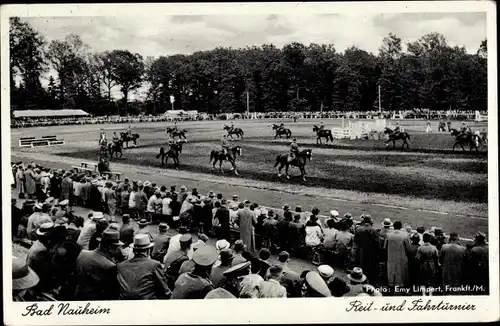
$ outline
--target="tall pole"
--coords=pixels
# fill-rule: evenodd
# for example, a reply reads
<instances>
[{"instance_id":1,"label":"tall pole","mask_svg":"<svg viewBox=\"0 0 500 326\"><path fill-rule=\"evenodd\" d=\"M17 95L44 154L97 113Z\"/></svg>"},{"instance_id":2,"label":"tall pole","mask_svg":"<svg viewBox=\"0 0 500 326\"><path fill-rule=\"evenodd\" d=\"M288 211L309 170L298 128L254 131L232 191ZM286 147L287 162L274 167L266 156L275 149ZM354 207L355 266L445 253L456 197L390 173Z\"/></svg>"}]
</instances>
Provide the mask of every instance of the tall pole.
<instances>
[{"instance_id":1,"label":"tall pole","mask_svg":"<svg viewBox=\"0 0 500 326\"><path fill-rule=\"evenodd\" d=\"M246 96L247 112L247 116L249 113L249 92L247 87L246 92Z\"/></svg>"},{"instance_id":2,"label":"tall pole","mask_svg":"<svg viewBox=\"0 0 500 326\"><path fill-rule=\"evenodd\" d=\"M379 84L378 89L378 99L379 113L381 113L381 87Z\"/></svg>"}]
</instances>

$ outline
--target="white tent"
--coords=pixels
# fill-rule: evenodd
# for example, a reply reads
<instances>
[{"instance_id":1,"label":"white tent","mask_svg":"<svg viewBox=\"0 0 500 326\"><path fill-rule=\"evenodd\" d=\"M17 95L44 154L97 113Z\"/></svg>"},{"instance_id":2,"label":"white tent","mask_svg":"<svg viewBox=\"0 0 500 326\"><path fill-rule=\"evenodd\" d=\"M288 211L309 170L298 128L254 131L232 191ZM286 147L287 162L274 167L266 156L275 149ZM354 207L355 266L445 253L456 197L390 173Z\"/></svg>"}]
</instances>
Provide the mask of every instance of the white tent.
<instances>
[{"instance_id":1,"label":"white tent","mask_svg":"<svg viewBox=\"0 0 500 326\"><path fill-rule=\"evenodd\" d=\"M17 110L13 111L14 118L31 118L52 117L74 117L89 116L90 114L82 110L60 109L62 110Z\"/></svg>"},{"instance_id":2,"label":"white tent","mask_svg":"<svg viewBox=\"0 0 500 326\"><path fill-rule=\"evenodd\" d=\"M180 116L188 114L185 112L187 111L181 110L168 110L163 114L166 116Z\"/></svg>"}]
</instances>

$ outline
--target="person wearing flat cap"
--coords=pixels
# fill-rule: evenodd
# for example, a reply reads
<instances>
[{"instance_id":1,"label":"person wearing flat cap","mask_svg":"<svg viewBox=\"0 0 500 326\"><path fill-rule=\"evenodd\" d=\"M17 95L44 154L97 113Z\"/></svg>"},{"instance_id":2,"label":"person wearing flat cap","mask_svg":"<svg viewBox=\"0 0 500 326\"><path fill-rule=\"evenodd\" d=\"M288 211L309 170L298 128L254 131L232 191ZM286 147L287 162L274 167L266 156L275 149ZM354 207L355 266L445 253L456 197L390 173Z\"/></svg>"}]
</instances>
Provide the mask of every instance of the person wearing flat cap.
<instances>
[{"instance_id":1,"label":"person wearing flat cap","mask_svg":"<svg viewBox=\"0 0 500 326\"><path fill-rule=\"evenodd\" d=\"M155 236L153 242L154 244L151 256L151 258L156 260L162 262L168 250L169 242L171 237L166 233L169 228L168 223L160 223L158 226L159 233Z\"/></svg>"},{"instance_id":2,"label":"person wearing flat cap","mask_svg":"<svg viewBox=\"0 0 500 326\"><path fill-rule=\"evenodd\" d=\"M172 299L202 299L215 288L209 278L212 266L217 259L217 252L214 247L205 245L194 252L193 259L195 265L193 271L180 275L175 283L175 287L172 293Z\"/></svg>"},{"instance_id":3,"label":"person wearing flat cap","mask_svg":"<svg viewBox=\"0 0 500 326\"><path fill-rule=\"evenodd\" d=\"M150 241L153 241L154 237L153 236L147 227L150 224L149 221L145 218L141 219L137 223L139 227L136 234L147 234L150 239Z\"/></svg>"},{"instance_id":4,"label":"person wearing flat cap","mask_svg":"<svg viewBox=\"0 0 500 326\"><path fill-rule=\"evenodd\" d=\"M161 263L156 260L151 259L150 256L154 243L152 243L147 235L143 234L139 234L134 237L134 241L132 247L134 254L133 258L117 264L117 277L120 289L119 296L119 300L144 300L167 299L170 297L171 293L163 273Z\"/></svg>"},{"instance_id":5,"label":"person wearing flat cap","mask_svg":"<svg viewBox=\"0 0 500 326\"><path fill-rule=\"evenodd\" d=\"M475 285L480 289L480 293L485 295L489 294L489 249L488 245L486 241L486 234L478 230L474 238L474 242L471 249L469 251L469 263L468 261L470 279L469 282L470 284Z\"/></svg>"},{"instance_id":6,"label":"person wearing flat cap","mask_svg":"<svg viewBox=\"0 0 500 326\"><path fill-rule=\"evenodd\" d=\"M318 266L318 272L328 286L329 283L332 279L334 274L334 270L331 266L327 265L322 265Z\"/></svg>"},{"instance_id":7,"label":"person wearing flat cap","mask_svg":"<svg viewBox=\"0 0 500 326\"><path fill-rule=\"evenodd\" d=\"M350 291L344 296L349 297L355 296L363 292L363 285L366 284L367 280L368 280L362 269L358 267L354 267L351 272L347 276L350 282Z\"/></svg>"},{"instance_id":8,"label":"person wearing flat cap","mask_svg":"<svg viewBox=\"0 0 500 326\"><path fill-rule=\"evenodd\" d=\"M267 274L266 281L262 282L260 285L259 298L287 298L287 291L285 287L281 285L280 281L283 275L283 267L276 265L272 265L274 266L269 267Z\"/></svg>"},{"instance_id":9,"label":"person wearing flat cap","mask_svg":"<svg viewBox=\"0 0 500 326\"><path fill-rule=\"evenodd\" d=\"M353 238L355 247L355 258L354 265L362 268L371 283L376 283L378 278L379 264L378 260L380 249L380 245L378 233L373 227L371 216L367 215L362 215L362 223L356 230Z\"/></svg>"},{"instance_id":10,"label":"person wearing flat cap","mask_svg":"<svg viewBox=\"0 0 500 326\"><path fill-rule=\"evenodd\" d=\"M193 258L183 262L180 267L179 271L179 275L184 274L182 273L190 272L194 269L195 265ZM204 242L200 241L196 242L198 243L193 244L192 249L192 257L194 257L194 253L199 249L206 245ZM190 256L188 252L188 257Z\"/></svg>"},{"instance_id":11,"label":"person wearing flat cap","mask_svg":"<svg viewBox=\"0 0 500 326\"><path fill-rule=\"evenodd\" d=\"M51 259L50 250L54 244L53 242L54 236L54 228L55 226L53 222L46 222L39 227L36 231L37 239L29 249L26 260L27 265L35 271L40 279L40 281L35 288L38 290L44 291L52 289L53 283L51 269Z\"/></svg>"},{"instance_id":12,"label":"person wearing flat cap","mask_svg":"<svg viewBox=\"0 0 500 326\"><path fill-rule=\"evenodd\" d=\"M165 255L164 262L165 274L168 279L168 285L173 290L175 282L179 276L179 271L181 266L183 262L189 260L188 253L190 251L192 244L192 236L188 234L183 234L179 239L180 249L166 252L168 253Z\"/></svg>"},{"instance_id":13,"label":"person wearing flat cap","mask_svg":"<svg viewBox=\"0 0 500 326\"><path fill-rule=\"evenodd\" d=\"M124 245L120 240L120 232L109 228L103 232L100 243L98 248L92 251L82 250L76 261L76 279L75 300L83 301L94 300L117 300L120 292L117 277L117 268L114 261L119 257L122 257L121 247Z\"/></svg>"},{"instance_id":14,"label":"person wearing flat cap","mask_svg":"<svg viewBox=\"0 0 500 326\"><path fill-rule=\"evenodd\" d=\"M331 295L330 291L327 285L322 277L318 273L313 271L309 271L306 275L302 289L303 297L330 297Z\"/></svg>"},{"instance_id":15,"label":"person wearing flat cap","mask_svg":"<svg viewBox=\"0 0 500 326\"><path fill-rule=\"evenodd\" d=\"M216 288L220 286L224 279L226 277L222 274L230 268L231 268L231 264L234 257L233 251L228 247L219 251L219 262L218 266L213 265L210 277L210 279Z\"/></svg>"},{"instance_id":16,"label":"person wearing flat cap","mask_svg":"<svg viewBox=\"0 0 500 326\"><path fill-rule=\"evenodd\" d=\"M245 276L250 274L251 266L250 261L235 265L223 272L224 277L220 284L220 286L231 293L236 297L240 297L241 282ZM262 280L261 276L255 275L256 276Z\"/></svg>"},{"instance_id":17,"label":"person wearing flat cap","mask_svg":"<svg viewBox=\"0 0 500 326\"><path fill-rule=\"evenodd\" d=\"M25 260L17 258L12 258L12 294L14 302L19 302L30 301L29 299L30 295L27 292L38 284L39 278L35 271L26 264Z\"/></svg>"}]
</instances>

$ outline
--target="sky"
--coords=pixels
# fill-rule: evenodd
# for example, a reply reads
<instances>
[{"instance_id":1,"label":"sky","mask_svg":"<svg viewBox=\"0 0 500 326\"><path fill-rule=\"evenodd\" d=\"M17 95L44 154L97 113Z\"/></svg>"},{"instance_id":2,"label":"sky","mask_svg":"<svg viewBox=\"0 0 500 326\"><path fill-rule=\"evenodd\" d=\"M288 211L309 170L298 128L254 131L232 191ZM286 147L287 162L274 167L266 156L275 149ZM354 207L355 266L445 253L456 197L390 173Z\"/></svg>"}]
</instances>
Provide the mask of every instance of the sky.
<instances>
[{"instance_id":1,"label":"sky","mask_svg":"<svg viewBox=\"0 0 500 326\"><path fill-rule=\"evenodd\" d=\"M417 40L426 33L435 32L443 34L450 45L464 46L469 53L475 53L482 40L486 38L486 12L454 13L352 14L307 14L293 15L265 14L255 15L192 15L160 16L74 17L32 17L23 19L36 29L49 41L57 39L61 40L71 33L77 34L96 52L119 49L123 49L139 53L144 57L178 54L188 54L196 51L212 49L219 46L235 48L272 43L279 47L295 41L305 44L316 43L327 43L335 45L336 50L340 52L353 45L369 52L377 53L384 37L391 32L401 38L404 44Z\"/></svg>"}]
</instances>

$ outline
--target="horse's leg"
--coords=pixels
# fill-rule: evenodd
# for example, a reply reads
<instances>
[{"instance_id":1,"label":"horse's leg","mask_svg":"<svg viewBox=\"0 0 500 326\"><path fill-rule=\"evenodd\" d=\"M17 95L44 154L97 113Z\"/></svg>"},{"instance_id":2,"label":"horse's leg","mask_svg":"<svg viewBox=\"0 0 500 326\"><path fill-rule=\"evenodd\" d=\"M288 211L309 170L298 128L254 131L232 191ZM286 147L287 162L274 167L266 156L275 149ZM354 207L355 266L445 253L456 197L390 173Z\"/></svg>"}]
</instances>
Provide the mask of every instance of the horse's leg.
<instances>
[{"instance_id":1,"label":"horse's leg","mask_svg":"<svg viewBox=\"0 0 500 326\"><path fill-rule=\"evenodd\" d=\"M395 150L395 139L393 139L393 147Z\"/></svg>"},{"instance_id":2,"label":"horse's leg","mask_svg":"<svg viewBox=\"0 0 500 326\"><path fill-rule=\"evenodd\" d=\"M222 167L222 160L223 162L222 158L219 162L220 173L221 171L222 175L224 173Z\"/></svg>"},{"instance_id":3,"label":"horse's leg","mask_svg":"<svg viewBox=\"0 0 500 326\"><path fill-rule=\"evenodd\" d=\"M214 158L212 169L212 171L215 170L215 166L217 162L217 158Z\"/></svg>"},{"instance_id":4,"label":"horse's leg","mask_svg":"<svg viewBox=\"0 0 500 326\"><path fill-rule=\"evenodd\" d=\"M236 165L234 159L231 163L233 168L232 168L234 171L235 175L239 175L236 169Z\"/></svg>"},{"instance_id":5,"label":"horse's leg","mask_svg":"<svg viewBox=\"0 0 500 326\"><path fill-rule=\"evenodd\" d=\"M455 142L453 147L453 151L454 151L457 145L457 143Z\"/></svg>"},{"instance_id":6,"label":"horse's leg","mask_svg":"<svg viewBox=\"0 0 500 326\"><path fill-rule=\"evenodd\" d=\"M281 177L281 171L284 165L282 165L284 164L280 162L280 164L278 168L278 177Z\"/></svg>"},{"instance_id":7,"label":"horse's leg","mask_svg":"<svg viewBox=\"0 0 500 326\"><path fill-rule=\"evenodd\" d=\"M300 167L301 173L301 174L303 181L306 181L305 176L305 167Z\"/></svg>"},{"instance_id":8,"label":"horse's leg","mask_svg":"<svg viewBox=\"0 0 500 326\"><path fill-rule=\"evenodd\" d=\"M289 164L286 164L285 171L287 179L290 179L288 172L289 168Z\"/></svg>"}]
</instances>

